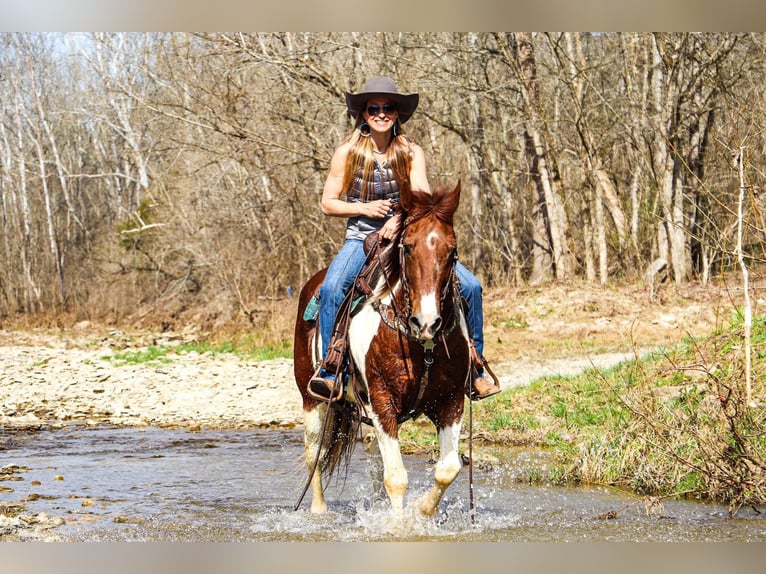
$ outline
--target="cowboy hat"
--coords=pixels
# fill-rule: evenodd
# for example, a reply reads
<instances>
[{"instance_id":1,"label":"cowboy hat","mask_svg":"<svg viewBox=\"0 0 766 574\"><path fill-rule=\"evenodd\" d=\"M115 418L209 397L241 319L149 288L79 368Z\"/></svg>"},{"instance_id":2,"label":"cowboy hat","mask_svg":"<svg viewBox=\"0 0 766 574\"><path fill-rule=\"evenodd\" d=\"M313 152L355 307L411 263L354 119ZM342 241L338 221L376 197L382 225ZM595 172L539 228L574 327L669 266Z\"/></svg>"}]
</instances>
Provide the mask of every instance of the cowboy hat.
<instances>
[{"instance_id":1,"label":"cowboy hat","mask_svg":"<svg viewBox=\"0 0 766 574\"><path fill-rule=\"evenodd\" d=\"M397 108L399 115L399 122L403 124L408 120L417 108L419 97L418 93L410 94L400 94L394 81L388 77L373 77L368 79L362 92L355 94L346 92L345 96L348 110L351 115L355 117L364 111L367 101L374 98L386 98L392 100L397 104Z\"/></svg>"}]
</instances>

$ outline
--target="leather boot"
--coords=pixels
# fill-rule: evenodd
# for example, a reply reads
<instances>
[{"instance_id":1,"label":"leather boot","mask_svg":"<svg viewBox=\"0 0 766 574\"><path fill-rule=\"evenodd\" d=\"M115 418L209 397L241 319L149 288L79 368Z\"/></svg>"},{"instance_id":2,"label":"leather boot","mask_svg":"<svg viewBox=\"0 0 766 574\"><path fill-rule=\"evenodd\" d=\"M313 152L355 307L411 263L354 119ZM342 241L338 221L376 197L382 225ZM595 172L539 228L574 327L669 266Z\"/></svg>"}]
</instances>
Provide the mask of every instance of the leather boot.
<instances>
[{"instance_id":1,"label":"leather boot","mask_svg":"<svg viewBox=\"0 0 766 574\"><path fill-rule=\"evenodd\" d=\"M492 396L501 392L501 389L498 383L489 379L482 374L480 374L475 378L473 379L470 391L469 398L474 401L477 401Z\"/></svg>"},{"instance_id":2,"label":"leather boot","mask_svg":"<svg viewBox=\"0 0 766 574\"><path fill-rule=\"evenodd\" d=\"M478 353L476 347L472 344L471 349L472 371L473 377L470 389L467 389L465 393L470 400L477 401L498 394L501 390L498 379L490 367L488 361ZM489 373L491 379L485 376L485 371Z\"/></svg>"},{"instance_id":3,"label":"leather boot","mask_svg":"<svg viewBox=\"0 0 766 574\"><path fill-rule=\"evenodd\" d=\"M338 383L335 375L331 373L327 373L326 369L320 368L309 381L308 388L308 394L317 400L328 402L334 400L339 400L343 394L343 385Z\"/></svg>"}]
</instances>

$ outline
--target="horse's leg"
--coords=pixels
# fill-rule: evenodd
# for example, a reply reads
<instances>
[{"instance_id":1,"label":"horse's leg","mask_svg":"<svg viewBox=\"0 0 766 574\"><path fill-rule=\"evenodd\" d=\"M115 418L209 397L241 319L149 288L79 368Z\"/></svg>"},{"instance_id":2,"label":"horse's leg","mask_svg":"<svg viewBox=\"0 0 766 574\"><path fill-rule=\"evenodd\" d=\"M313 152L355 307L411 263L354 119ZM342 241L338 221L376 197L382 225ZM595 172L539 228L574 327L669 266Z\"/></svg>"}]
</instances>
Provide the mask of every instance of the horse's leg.
<instances>
[{"instance_id":1,"label":"horse's leg","mask_svg":"<svg viewBox=\"0 0 766 574\"><path fill-rule=\"evenodd\" d=\"M311 478L311 486L312 496L310 509L312 513L327 513L327 506L323 490L321 476L321 463L314 467L317 460L317 456L322 446L320 443L326 410L326 405L321 404L310 410L304 410L304 454L309 473L313 471Z\"/></svg>"},{"instance_id":2,"label":"horse's leg","mask_svg":"<svg viewBox=\"0 0 766 574\"><path fill-rule=\"evenodd\" d=\"M445 492L457 476L462 466L458 451L461 426L461 420L454 424L443 428L438 431L440 457L435 467L434 478L434 484L430 491L419 501L419 508L422 513L429 516L435 513Z\"/></svg>"},{"instance_id":3,"label":"horse's leg","mask_svg":"<svg viewBox=\"0 0 766 574\"><path fill-rule=\"evenodd\" d=\"M373 485L373 498L376 500L383 500L387 494L384 485L384 469L382 457L377 439L375 433L371 433L365 437L365 447L369 457L370 473Z\"/></svg>"},{"instance_id":4,"label":"horse's leg","mask_svg":"<svg viewBox=\"0 0 766 574\"><path fill-rule=\"evenodd\" d=\"M402 459L399 440L385 432L375 416L373 419L378 445L383 463L383 483L393 509L397 512L403 512L404 496L408 486L407 472Z\"/></svg>"},{"instance_id":5,"label":"horse's leg","mask_svg":"<svg viewBox=\"0 0 766 574\"><path fill-rule=\"evenodd\" d=\"M394 510L400 513L403 509L404 495L408 485L407 472L404 466L400 450L400 444L396 435L397 427L396 421L389 418L385 423L379 419L377 414L371 415L376 438L377 447L383 466L383 485ZM359 379L366 389L370 389L370 383L367 371L368 353L373 339L378 332L381 322L380 314L371 306L365 304L350 323L348 332L351 354L358 371ZM374 409L367 405L368 409L374 413ZM391 434L387 433L385 428L390 428Z\"/></svg>"}]
</instances>

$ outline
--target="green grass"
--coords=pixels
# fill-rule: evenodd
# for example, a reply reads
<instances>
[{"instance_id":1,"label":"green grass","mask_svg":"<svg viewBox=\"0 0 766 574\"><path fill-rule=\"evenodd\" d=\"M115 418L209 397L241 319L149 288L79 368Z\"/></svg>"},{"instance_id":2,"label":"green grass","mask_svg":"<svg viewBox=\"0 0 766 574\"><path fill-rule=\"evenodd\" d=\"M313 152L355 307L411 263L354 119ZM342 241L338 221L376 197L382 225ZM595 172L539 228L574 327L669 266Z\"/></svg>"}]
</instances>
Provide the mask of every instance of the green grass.
<instances>
[{"instance_id":1,"label":"green grass","mask_svg":"<svg viewBox=\"0 0 766 574\"><path fill-rule=\"evenodd\" d=\"M632 490L638 494L668 496L689 494L728 503L734 511L743 504L766 504L766 480L763 473L751 472L752 468L766 468L766 388L765 365L766 318L759 317L753 320L753 394L758 407L748 408L743 397L743 332L741 316L735 315L730 324L709 336L683 340L675 348L651 354L640 361L629 361L608 370L589 370L575 377L544 377L525 387L510 389L474 406L474 429L485 432L480 435L498 443L533 445L553 453L553 466L546 469L530 469L529 476L562 483L594 483Z\"/></svg>"},{"instance_id":2,"label":"green grass","mask_svg":"<svg viewBox=\"0 0 766 574\"><path fill-rule=\"evenodd\" d=\"M142 364L156 365L169 363L176 359L193 353L213 356L227 354L233 355L246 360L261 361L279 358L292 358L292 346L290 342L284 341L277 345L259 345L252 339L243 337L236 341L227 340L219 341L198 341L176 345L152 345L148 347L134 350L125 350L101 358L117 365Z\"/></svg>"},{"instance_id":3,"label":"green grass","mask_svg":"<svg viewBox=\"0 0 766 574\"><path fill-rule=\"evenodd\" d=\"M112 356L103 357L108 360L116 364L149 364L168 363L172 361L166 356L170 353L170 347L151 346L144 349L129 351L125 351L116 353Z\"/></svg>"},{"instance_id":4,"label":"green grass","mask_svg":"<svg viewBox=\"0 0 766 574\"><path fill-rule=\"evenodd\" d=\"M528 322L524 318L519 315L515 315L507 318L499 318L493 322L496 325L501 327L505 329L525 329L529 327Z\"/></svg>"}]
</instances>

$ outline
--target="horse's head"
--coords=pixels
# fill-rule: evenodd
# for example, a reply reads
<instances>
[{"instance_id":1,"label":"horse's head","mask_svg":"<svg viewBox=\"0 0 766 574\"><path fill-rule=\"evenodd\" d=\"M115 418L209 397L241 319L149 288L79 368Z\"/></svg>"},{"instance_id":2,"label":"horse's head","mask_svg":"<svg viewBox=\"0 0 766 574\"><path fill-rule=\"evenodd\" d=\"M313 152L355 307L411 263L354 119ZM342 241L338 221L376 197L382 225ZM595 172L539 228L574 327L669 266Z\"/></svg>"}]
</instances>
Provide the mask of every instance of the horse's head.
<instances>
[{"instance_id":1,"label":"horse's head","mask_svg":"<svg viewBox=\"0 0 766 574\"><path fill-rule=\"evenodd\" d=\"M443 325L443 305L445 296L451 292L455 262L457 258L457 243L453 225L453 216L459 204L460 186L459 180L454 189L440 187L430 194L415 191L411 192L410 205L405 206L407 214L400 242L402 282L409 309L408 327L411 335L422 341L432 340Z\"/></svg>"}]
</instances>

